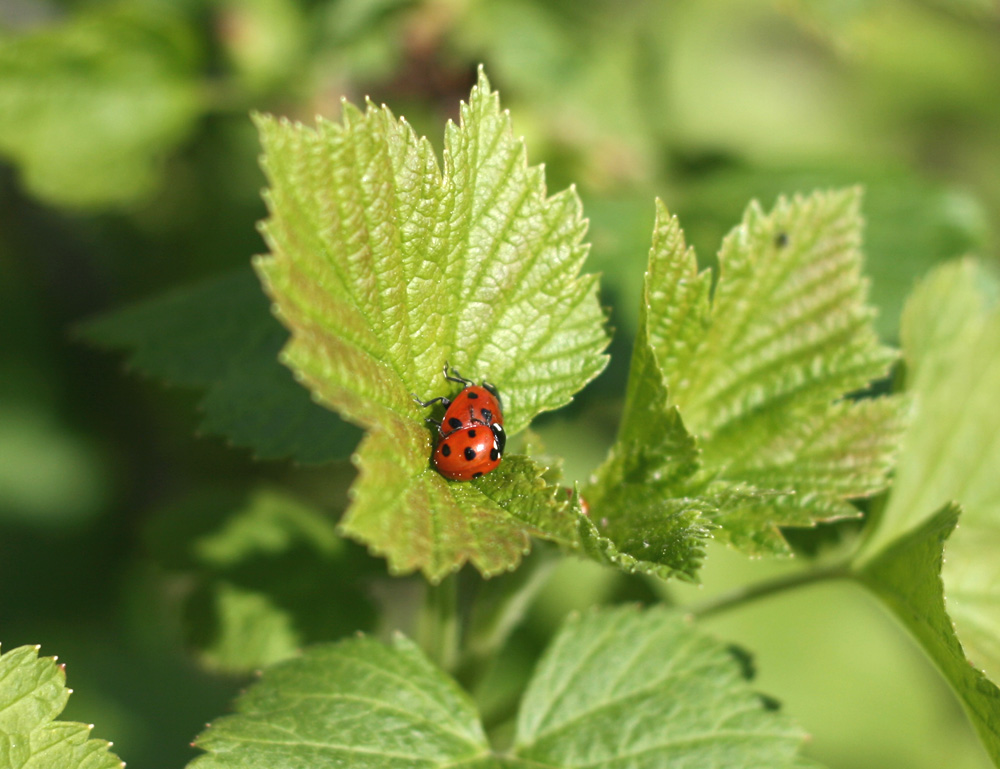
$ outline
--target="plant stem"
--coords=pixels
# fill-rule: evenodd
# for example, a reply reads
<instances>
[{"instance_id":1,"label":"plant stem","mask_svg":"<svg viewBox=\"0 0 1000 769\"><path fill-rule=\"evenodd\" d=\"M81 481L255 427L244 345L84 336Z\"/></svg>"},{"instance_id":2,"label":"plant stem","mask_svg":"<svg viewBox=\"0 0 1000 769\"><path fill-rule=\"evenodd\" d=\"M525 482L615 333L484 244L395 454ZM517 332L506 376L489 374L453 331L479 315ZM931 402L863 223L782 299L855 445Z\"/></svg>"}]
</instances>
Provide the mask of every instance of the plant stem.
<instances>
[{"instance_id":1,"label":"plant stem","mask_svg":"<svg viewBox=\"0 0 1000 769\"><path fill-rule=\"evenodd\" d=\"M427 584L424 602L419 618L417 630L419 644L430 658L442 669L449 672L453 670L458 660L460 626L457 605L457 575L453 574L443 579L438 585Z\"/></svg>"},{"instance_id":2,"label":"plant stem","mask_svg":"<svg viewBox=\"0 0 1000 769\"><path fill-rule=\"evenodd\" d=\"M685 612L699 619L741 607L768 596L822 581L851 578L852 574L849 563L845 561L801 571L745 585L698 603L693 604L685 608Z\"/></svg>"},{"instance_id":3,"label":"plant stem","mask_svg":"<svg viewBox=\"0 0 1000 769\"><path fill-rule=\"evenodd\" d=\"M523 619L529 606L546 583L559 562L556 558L548 558L537 563L527 580L500 605L490 621L470 644L467 655L478 665L496 653Z\"/></svg>"}]
</instances>

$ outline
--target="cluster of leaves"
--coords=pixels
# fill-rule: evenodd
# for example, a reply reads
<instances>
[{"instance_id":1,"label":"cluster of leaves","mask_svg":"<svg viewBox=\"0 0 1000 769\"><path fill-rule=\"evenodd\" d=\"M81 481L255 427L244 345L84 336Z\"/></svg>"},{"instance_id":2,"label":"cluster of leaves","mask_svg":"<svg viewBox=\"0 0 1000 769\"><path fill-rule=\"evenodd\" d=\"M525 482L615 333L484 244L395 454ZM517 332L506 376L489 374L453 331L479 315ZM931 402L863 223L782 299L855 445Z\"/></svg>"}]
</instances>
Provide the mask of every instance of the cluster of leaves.
<instances>
[{"instance_id":1,"label":"cluster of leaves","mask_svg":"<svg viewBox=\"0 0 1000 769\"><path fill-rule=\"evenodd\" d=\"M490 746L474 705L456 683L431 664L410 640L398 636L390 646L364 637L313 648L301 657L276 666L237 703L237 712L216 722L196 741L208 753L191 764L192 769L217 769L261 763L274 767L343 763L361 767L465 766L486 768L548 766L668 765L804 767L795 754L805 735L749 689L738 661L723 645L704 636L670 610L623 607L593 612L568 620L537 667L521 701L512 749L501 757Z\"/></svg>"},{"instance_id":2,"label":"cluster of leaves","mask_svg":"<svg viewBox=\"0 0 1000 769\"><path fill-rule=\"evenodd\" d=\"M849 191L784 202L768 216L754 207L720 250L720 280L710 301L711 273L699 271L676 222L661 206L641 308L642 319L619 438L593 484L582 490L592 512L589 518L528 458L509 454L499 470L474 484L447 484L428 463L433 436L411 394L445 395L441 362L489 377L504 393L507 432L514 436L539 412L561 406L603 367L606 339L593 276L577 277L585 253L579 203L573 189L548 197L540 168L532 168L482 74L458 125L449 126L440 171L431 146L385 108L372 105L363 113L346 104L343 125L320 122L316 129L260 117L271 214L263 229L272 253L256 263L280 318L292 333L282 359L323 403L368 432L354 460L360 469L342 530L384 555L397 573L420 569L434 581L470 560L485 575L516 567L532 533L626 569L694 577L705 538L714 530L752 552L783 550L779 527L856 514L845 498L869 495L882 487L900 427L900 399L836 400L885 374L893 354L877 344L860 274L858 193ZM214 295L229 291L228 304L243 307L243 284L235 278L96 323L88 333L109 344L136 347L135 364L179 381L212 386L206 409L222 403L253 404L263 429L244 442L268 441L264 456L276 454L270 420L310 427L305 402L300 420L262 410L241 360L264 362L279 339L265 321L251 321L251 302L211 336L187 334L178 324L200 327ZM156 323L173 351L147 362L141 348ZM297 459L310 459L295 448L323 451L308 435L281 445ZM258 336L238 332L261 323Z\"/></svg>"},{"instance_id":3,"label":"cluster of leaves","mask_svg":"<svg viewBox=\"0 0 1000 769\"><path fill-rule=\"evenodd\" d=\"M594 276L582 275L584 222L574 190L548 195L542 169L530 166L482 72L458 125L448 125L441 167L430 145L384 107L345 105L342 123L320 122L313 128L259 116L270 214L262 229L271 252L254 265L289 335L280 357L317 400L366 433L353 459L359 469L340 530L385 557L396 574L418 570L435 582L469 561L486 577L517 566L533 535L621 569L662 576L695 577L706 538L717 536L753 554L786 551L780 528L857 515L849 500L882 491L911 404L917 415L904 440L898 483L844 572L871 588L909 625L958 691L994 760L1000 762L1000 691L968 663L946 612L940 576L943 543L955 524L955 499L968 507L977 536L955 546L972 567L944 575L978 656L994 665L984 605L992 595L980 542L995 534L994 489L987 472L999 432L967 408L996 390L997 369L979 370L998 345L996 314L982 302L969 264L938 272L919 290L903 318L907 397L848 397L884 375L896 356L877 342L860 267L859 193L851 189L783 200L768 214L753 204L719 250L717 275L701 270L675 219L659 206L619 435L592 482L582 489L591 514L537 461L511 450L498 470L472 483L448 483L428 463L434 439L414 398L447 394L439 368L447 359L469 375L489 377L504 393L508 431L515 437L540 412L561 407L604 367L607 339ZM322 758L383 767L422 757L428 765L601 765L640 754L654 764L680 756L698 765L803 766L793 753L802 735L748 693L731 659L670 612L618 609L570 621L553 643L523 698L512 751L496 757L470 702L405 639L388 646L365 638L319 648L279 665L240 701L239 712L205 732L198 766L240 766L252 758L278 767ZM345 437L314 443L312 420L324 411L286 378L273 380L274 401L256 398L246 382L286 338L237 276L97 322L86 333L103 343L135 349L135 364L183 384L208 388L206 421L262 455L320 461L344 455ZM262 543L232 550L232 533L202 547L202 563L220 571ZM245 318L205 335L203 321L225 293ZM274 531L326 538L304 516L282 517ZM154 352L149 329L191 311L161 338L168 346ZM971 461L954 452L941 461L943 436L969 446ZM931 319L947 298L946 323ZM265 661L286 656L295 638L287 643Z\"/></svg>"}]
</instances>

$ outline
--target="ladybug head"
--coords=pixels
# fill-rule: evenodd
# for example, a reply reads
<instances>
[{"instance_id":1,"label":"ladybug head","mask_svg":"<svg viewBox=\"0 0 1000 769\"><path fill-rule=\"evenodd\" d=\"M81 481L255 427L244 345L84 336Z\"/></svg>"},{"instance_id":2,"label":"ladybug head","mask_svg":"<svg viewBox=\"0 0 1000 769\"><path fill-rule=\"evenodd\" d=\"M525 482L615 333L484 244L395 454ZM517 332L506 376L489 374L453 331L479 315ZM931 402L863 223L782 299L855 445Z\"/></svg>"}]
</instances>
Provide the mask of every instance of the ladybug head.
<instances>
[{"instance_id":1,"label":"ladybug head","mask_svg":"<svg viewBox=\"0 0 1000 769\"><path fill-rule=\"evenodd\" d=\"M486 381L483 381L481 386L491 394L496 399L498 404L503 408L503 405L501 397L497 387L491 383Z\"/></svg>"}]
</instances>

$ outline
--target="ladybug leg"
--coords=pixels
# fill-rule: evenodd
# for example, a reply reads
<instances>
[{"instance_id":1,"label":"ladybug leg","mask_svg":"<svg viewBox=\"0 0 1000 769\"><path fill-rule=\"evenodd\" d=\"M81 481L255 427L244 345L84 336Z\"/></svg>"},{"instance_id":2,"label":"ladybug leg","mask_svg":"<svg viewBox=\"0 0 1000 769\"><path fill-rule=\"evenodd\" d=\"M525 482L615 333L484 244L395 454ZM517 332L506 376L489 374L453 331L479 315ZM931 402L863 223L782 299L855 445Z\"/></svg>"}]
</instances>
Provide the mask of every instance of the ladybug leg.
<instances>
[{"instance_id":1,"label":"ladybug leg","mask_svg":"<svg viewBox=\"0 0 1000 769\"><path fill-rule=\"evenodd\" d=\"M421 401L419 397L415 393L411 393L411 396L418 405L422 407L427 407L437 403L441 403L446 408L450 405L451 401L446 397L442 396L431 399L427 401Z\"/></svg>"}]
</instances>

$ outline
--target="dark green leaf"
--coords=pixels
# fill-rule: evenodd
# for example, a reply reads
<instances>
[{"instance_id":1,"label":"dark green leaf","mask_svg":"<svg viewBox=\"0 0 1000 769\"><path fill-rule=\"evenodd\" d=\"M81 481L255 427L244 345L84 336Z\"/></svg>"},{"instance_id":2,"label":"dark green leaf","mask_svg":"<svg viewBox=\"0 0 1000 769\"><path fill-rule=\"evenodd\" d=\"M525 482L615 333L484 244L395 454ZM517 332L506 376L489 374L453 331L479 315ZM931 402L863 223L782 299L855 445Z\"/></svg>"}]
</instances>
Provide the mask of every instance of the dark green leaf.
<instances>
[{"instance_id":1,"label":"dark green leaf","mask_svg":"<svg viewBox=\"0 0 1000 769\"><path fill-rule=\"evenodd\" d=\"M81 328L85 337L97 343L129 352L129 364L150 375L178 385L205 388L203 429L252 450L261 459L292 458L303 463L317 463L347 458L361 434L329 411L314 403L276 358L288 335L269 313L267 300L250 270L241 270L189 288L178 290L93 320Z\"/></svg>"},{"instance_id":2,"label":"dark green leaf","mask_svg":"<svg viewBox=\"0 0 1000 769\"><path fill-rule=\"evenodd\" d=\"M148 536L150 548L166 573L167 598L179 603L186 639L206 667L230 673L247 673L291 656L305 644L337 639L374 624L374 610L363 585L364 567L346 542L337 535L334 518L278 491L258 490L245 500L232 500L216 494L167 509L155 519Z\"/></svg>"}]
</instances>

